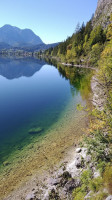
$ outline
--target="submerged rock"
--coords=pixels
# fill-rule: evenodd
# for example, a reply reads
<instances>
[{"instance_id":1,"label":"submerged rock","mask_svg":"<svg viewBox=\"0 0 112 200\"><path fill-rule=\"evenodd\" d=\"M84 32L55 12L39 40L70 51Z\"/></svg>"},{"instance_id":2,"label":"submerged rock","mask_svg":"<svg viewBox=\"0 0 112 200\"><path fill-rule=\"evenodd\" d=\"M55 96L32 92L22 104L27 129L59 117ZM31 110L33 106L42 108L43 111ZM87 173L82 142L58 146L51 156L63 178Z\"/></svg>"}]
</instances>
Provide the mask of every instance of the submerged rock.
<instances>
[{"instance_id":1,"label":"submerged rock","mask_svg":"<svg viewBox=\"0 0 112 200\"><path fill-rule=\"evenodd\" d=\"M30 129L28 133L31 134L37 134L43 131L43 128L39 127L34 128Z\"/></svg>"},{"instance_id":2,"label":"submerged rock","mask_svg":"<svg viewBox=\"0 0 112 200\"><path fill-rule=\"evenodd\" d=\"M3 163L4 166L8 166L10 163L11 162L5 161Z\"/></svg>"}]
</instances>

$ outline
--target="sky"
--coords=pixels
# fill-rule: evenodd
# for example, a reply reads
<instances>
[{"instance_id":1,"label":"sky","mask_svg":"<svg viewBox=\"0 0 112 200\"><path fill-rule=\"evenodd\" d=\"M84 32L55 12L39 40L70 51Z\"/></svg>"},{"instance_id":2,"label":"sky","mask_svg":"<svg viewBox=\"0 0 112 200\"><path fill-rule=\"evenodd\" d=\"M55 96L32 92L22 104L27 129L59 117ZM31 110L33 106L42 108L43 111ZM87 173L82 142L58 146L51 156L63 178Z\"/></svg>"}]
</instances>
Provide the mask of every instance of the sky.
<instances>
[{"instance_id":1,"label":"sky","mask_svg":"<svg viewBox=\"0 0 112 200\"><path fill-rule=\"evenodd\" d=\"M81 25L84 21L85 24L88 20L89 21L97 6L97 0L0 0L0 27L1 27L6 24L9 24L13 26L16 26L22 29L27 28L31 29L33 32L41 38L43 42L47 44L52 43L64 41L67 37L72 35L75 31L76 26L79 22Z\"/></svg>"}]
</instances>

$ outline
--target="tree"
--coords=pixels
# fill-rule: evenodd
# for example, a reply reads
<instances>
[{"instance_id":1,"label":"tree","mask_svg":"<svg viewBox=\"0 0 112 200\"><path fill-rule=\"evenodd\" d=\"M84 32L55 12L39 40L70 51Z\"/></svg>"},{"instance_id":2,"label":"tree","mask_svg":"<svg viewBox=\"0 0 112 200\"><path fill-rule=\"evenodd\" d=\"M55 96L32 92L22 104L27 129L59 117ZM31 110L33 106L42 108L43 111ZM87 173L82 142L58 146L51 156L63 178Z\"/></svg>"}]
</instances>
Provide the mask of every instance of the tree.
<instances>
[{"instance_id":1,"label":"tree","mask_svg":"<svg viewBox=\"0 0 112 200\"><path fill-rule=\"evenodd\" d=\"M91 65L98 66L98 62L100 58L100 55L103 49L103 45L102 45L98 43L96 43L96 44L92 46L92 49L90 53L90 61Z\"/></svg>"},{"instance_id":2,"label":"tree","mask_svg":"<svg viewBox=\"0 0 112 200\"><path fill-rule=\"evenodd\" d=\"M88 35L88 39L90 36L90 34L92 30L93 29L91 20L88 22L87 23L85 29L85 35Z\"/></svg>"},{"instance_id":3,"label":"tree","mask_svg":"<svg viewBox=\"0 0 112 200\"><path fill-rule=\"evenodd\" d=\"M80 23L78 22L75 29L75 34L80 32Z\"/></svg>"},{"instance_id":4,"label":"tree","mask_svg":"<svg viewBox=\"0 0 112 200\"><path fill-rule=\"evenodd\" d=\"M108 28L107 32L106 37L109 42L112 38L112 25L111 23L108 27Z\"/></svg>"},{"instance_id":5,"label":"tree","mask_svg":"<svg viewBox=\"0 0 112 200\"><path fill-rule=\"evenodd\" d=\"M106 39L105 33L104 32L100 24L99 26L98 26L91 31L93 32L91 32L89 41L91 46L97 43L104 43Z\"/></svg>"}]
</instances>

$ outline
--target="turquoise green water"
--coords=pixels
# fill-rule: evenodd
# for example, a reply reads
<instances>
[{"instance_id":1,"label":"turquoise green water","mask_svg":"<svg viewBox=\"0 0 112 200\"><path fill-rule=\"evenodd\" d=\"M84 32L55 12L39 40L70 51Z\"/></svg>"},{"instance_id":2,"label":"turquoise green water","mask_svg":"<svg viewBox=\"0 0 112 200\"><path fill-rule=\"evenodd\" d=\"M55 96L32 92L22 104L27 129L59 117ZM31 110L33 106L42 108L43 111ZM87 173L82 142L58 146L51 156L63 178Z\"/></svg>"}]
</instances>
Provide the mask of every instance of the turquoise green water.
<instances>
[{"instance_id":1,"label":"turquoise green water","mask_svg":"<svg viewBox=\"0 0 112 200\"><path fill-rule=\"evenodd\" d=\"M84 75L85 71L81 70L81 74L79 69L76 70L70 69L66 71L67 68L60 68L49 65L42 61L34 59L5 59L1 58L0 61L0 118L0 164L7 160L11 153L17 150L23 149L25 145L30 144L36 137L38 138L45 134L45 133L51 126L57 122L64 111L70 102L74 97L74 104L76 104L85 101L88 91L88 86L84 87L87 80ZM34 134L29 134L29 129L41 128L43 130ZM72 78L74 81L73 83Z\"/></svg>"}]
</instances>

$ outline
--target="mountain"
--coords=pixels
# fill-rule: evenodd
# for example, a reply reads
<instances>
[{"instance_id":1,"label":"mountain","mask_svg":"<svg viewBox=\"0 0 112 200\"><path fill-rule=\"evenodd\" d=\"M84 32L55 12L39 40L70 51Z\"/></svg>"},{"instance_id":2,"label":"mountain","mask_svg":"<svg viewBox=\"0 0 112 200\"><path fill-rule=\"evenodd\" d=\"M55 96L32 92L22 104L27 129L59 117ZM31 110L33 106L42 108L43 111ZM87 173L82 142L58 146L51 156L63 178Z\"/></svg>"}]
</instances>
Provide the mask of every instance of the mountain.
<instances>
[{"instance_id":1,"label":"mountain","mask_svg":"<svg viewBox=\"0 0 112 200\"><path fill-rule=\"evenodd\" d=\"M97 7L95 14L93 18L93 26L97 26L97 25L101 24L103 28L105 28L109 25L108 24L112 23L110 21L110 15L112 12L112 0L98 0Z\"/></svg>"},{"instance_id":2,"label":"mountain","mask_svg":"<svg viewBox=\"0 0 112 200\"><path fill-rule=\"evenodd\" d=\"M40 38L40 37L35 34L34 33L32 30L28 29L21 29L14 26L8 25L4 25L4 26L0 28L0 43L4 43L9 45L13 47L31 46L37 45L44 44Z\"/></svg>"},{"instance_id":3,"label":"mountain","mask_svg":"<svg viewBox=\"0 0 112 200\"><path fill-rule=\"evenodd\" d=\"M23 30L13 26L9 25L4 25L4 26L0 28L0 50L9 50L7 49L19 50L17 49L21 50L34 52L35 51L45 50L52 47L52 48L58 45L60 43L47 44L43 43L39 36L35 35L32 30L28 29L23 29Z\"/></svg>"}]
</instances>

